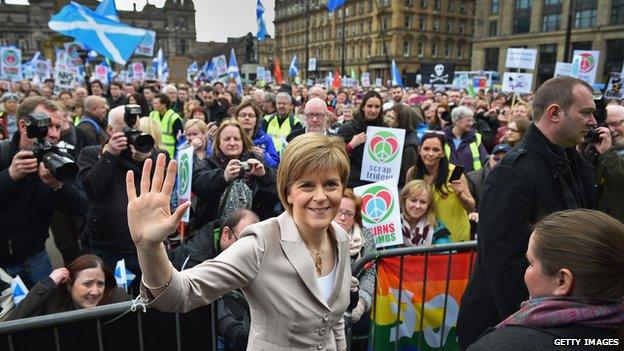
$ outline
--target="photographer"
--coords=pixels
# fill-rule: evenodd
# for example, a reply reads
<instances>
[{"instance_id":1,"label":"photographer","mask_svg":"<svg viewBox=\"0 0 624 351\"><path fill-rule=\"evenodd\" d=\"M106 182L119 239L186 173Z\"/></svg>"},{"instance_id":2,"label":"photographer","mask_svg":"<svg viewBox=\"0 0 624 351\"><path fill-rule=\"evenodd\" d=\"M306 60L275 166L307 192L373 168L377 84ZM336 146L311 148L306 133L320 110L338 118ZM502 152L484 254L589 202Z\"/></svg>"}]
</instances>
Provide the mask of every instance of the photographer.
<instances>
[{"instance_id":1,"label":"photographer","mask_svg":"<svg viewBox=\"0 0 624 351\"><path fill-rule=\"evenodd\" d=\"M154 142L151 138L151 144L144 142L137 142L135 129L141 108L137 105L129 105L115 107L109 113L107 131L110 139L102 146L90 146L83 149L78 160L80 178L90 201L90 205L83 234L83 245L89 245L93 253L101 257L108 268L114 269L117 261L124 258L127 269L138 275L139 269L135 247L130 237L127 222L127 199L125 178L128 170L133 170L135 175L135 182L138 188L140 176L144 161L148 158L152 158L155 162L158 152L154 147ZM135 111L129 106L136 107ZM140 278L134 281L139 282Z\"/></svg>"},{"instance_id":2,"label":"photographer","mask_svg":"<svg viewBox=\"0 0 624 351\"><path fill-rule=\"evenodd\" d=\"M594 143L598 155L598 197L597 208L624 222L624 204L622 191L624 190L624 106L616 105L608 105L606 108L606 118L603 126L596 129L599 139L599 143Z\"/></svg>"},{"instance_id":3,"label":"photographer","mask_svg":"<svg viewBox=\"0 0 624 351\"><path fill-rule=\"evenodd\" d=\"M261 155L252 152L252 142L240 123L234 120L224 120L215 135L214 153L203 163L203 167L193 168L192 190L197 196L197 210L195 214L193 228L200 228L207 222L217 219L225 219L234 211L240 209L251 209L263 220L273 216L273 209L277 201L276 174L274 170L266 165Z\"/></svg>"},{"instance_id":4,"label":"photographer","mask_svg":"<svg viewBox=\"0 0 624 351\"><path fill-rule=\"evenodd\" d=\"M48 231L54 210L61 202L64 209L74 215L83 215L86 210L87 200L81 188L73 180L61 180L71 175L71 168L77 166L70 160L59 156L55 145L59 142L62 120L62 115L53 102L41 97L31 97L24 100L17 109L18 130L8 144L4 141L0 151L0 267L14 277L17 273L29 287L48 276L52 270L50 259L45 249L45 242L48 237ZM37 159L36 154L42 156Z\"/></svg>"}]
</instances>

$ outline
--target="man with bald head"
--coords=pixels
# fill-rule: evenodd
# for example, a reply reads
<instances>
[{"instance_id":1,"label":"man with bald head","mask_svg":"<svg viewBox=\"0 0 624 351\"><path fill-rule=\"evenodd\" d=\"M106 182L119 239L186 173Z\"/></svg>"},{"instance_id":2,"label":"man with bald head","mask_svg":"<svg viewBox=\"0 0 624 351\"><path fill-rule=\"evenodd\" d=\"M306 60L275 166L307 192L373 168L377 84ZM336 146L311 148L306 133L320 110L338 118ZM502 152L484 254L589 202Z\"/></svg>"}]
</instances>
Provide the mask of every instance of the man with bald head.
<instances>
[{"instance_id":1,"label":"man with bald head","mask_svg":"<svg viewBox=\"0 0 624 351\"><path fill-rule=\"evenodd\" d=\"M303 119L305 123L305 128L296 130L289 134L286 139L289 142L296 137L305 133L318 133L324 135L328 135L327 124L327 117L329 112L326 103L318 97L313 97L305 104Z\"/></svg>"},{"instance_id":2,"label":"man with bald head","mask_svg":"<svg viewBox=\"0 0 624 351\"><path fill-rule=\"evenodd\" d=\"M317 85L310 88L308 93L309 99L316 98L314 97L321 99L322 101L326 101L326 97L327 97L325 90L320 86Z\"/></svg>"},{"instance_id":3,"label":"man with bald head","mask_svg":"<svg viewBox=\"0 0 624 351\"><path fill-rule=\"evenodd\" d=\"M105 130L106 128L106 113L108 108L106 99L102 97L94 95L91 95L86 98L84 102L84 116L81 117L78 126L81 129L85 132L85 145L102 145L108 137L108 135Z\"/></svg>"},{"instance_id":4,"label":"man with bald head","mask_svg":"<svg viewBox=\"0 0 624 351\"><path fill-rule=\"evenodd\" d=\"M597 208L624 222L624 176L624 106L612 104L607 106L606 111L606 118L604 124L597 129L601 139L600 143L594 145L599 155L598 160L598 199Z\"/></svg>"},{"instance_id":5,"label":"man with bald head","mask_svg":"<svg viewBox=\"0 0 624 351\"><path fill-rule=\"evenodd\" d=\"M139 152L130 145L122 130L126 125L124 121L125 105L114 108L109 112L106 132L110 137L102 147L98 145L86 147L81 151L78 162L79 169L79 177L88 196L90 204L86 219L86 224L83 234L83 245L89 246L93 253L101 257L108 268L114 270L117 260L125 259L126 268L136 274L140 274L135 246L132 241L127 224L127 197L125 179L128 170L133 170L135 177L135 186L140 186L140 176L145 160L150 157L155 164L158 150L154 148L148 153ZM137 275L136 283L141 282Z\"/></svg>"}]
</instances>

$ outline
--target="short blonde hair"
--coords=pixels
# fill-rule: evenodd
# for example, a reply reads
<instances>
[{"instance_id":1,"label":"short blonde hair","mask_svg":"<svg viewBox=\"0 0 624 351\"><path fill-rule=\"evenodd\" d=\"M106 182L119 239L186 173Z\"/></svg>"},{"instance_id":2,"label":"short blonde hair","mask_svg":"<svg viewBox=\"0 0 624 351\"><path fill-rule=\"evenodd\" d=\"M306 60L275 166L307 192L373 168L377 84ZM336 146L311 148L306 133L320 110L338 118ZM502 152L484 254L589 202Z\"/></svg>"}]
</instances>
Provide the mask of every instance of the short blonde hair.
<instances>
[{"instance_id":1,"label":"short blonde hair","mask_svg":"<svg viewBox=\"0 0 624 351\"><path fill-rule=\"evenodd\" d=\"M221 144L220 140L220 136L224 129L229 126L232 126L238 129L241 135L241 139L243 146L242 152L250 152L253 145L253 142L244 130L241 124L236 120L228 118L223 120L221 124L215 133L214 153L218 156L222 155L220 148Z\"/></svg>"},{"instance_id":2,"label":"short blonde hair","mask_svg":"<svg viewBox=\"0 0 624 351\"><path fill-rule=\"evenodd\" d=\"M160 124L156 122L156 121L149 117L141 117L139 120L139 124L138 129L144 133L151 135L154 139L155 143L154 142L155 147L161 150L166 150L166 148L162 141L162 130ZM174 155L169 155L172 157Z\"/></svg>"},{"instance_id":3,"label":"short blonde hair","mask_svg":"<svg viewBox=\"0 0 624 351\"><path fill-rule=\"evenodd\" d=\"M349 160L345 150L345 145L341 138L335 137L330 137L314 133L306 133L293 139L287 146L282 155L277 174L277 180L278 194L281 202L285 209L290 213L292 212L292 205L287 200L290 188L295 182L311 172L318 173L322 173L331 170L335 170L339 173L342 189L346 188L350 169Z\"/></svg>"},{"instance_id":4,"label":"short blonde hair","mask_svg":"<svg viewBox=\"0 0 624 351\"><path fill-rule=\"evenodd\" d=\"M435 229L438 225L438 223L435 214L434 200L433 195L433 191L432 187L428 185L425 181L421 179L417 179L406 183L399 196L401 213L408 220L413 220L416 218L408 218L405 204L409 196L416 196L424 191L427 192L427 196L429 203L429 205L425 216L429 225Z\"/></svg>"},{"instance_id":5,"label":"short blonde hair","mask_svg":"<svg viewBox=\"0 0 624 351\"><path fill-rule=\"evenodd\" d=\"M205 122L201 120L197 119L191 119L186 122L184 126L184 130L185 132L189 129L195 127L197 127L200 131L201 132L205 134L207 131L207 126Z\"/></svg>"}]
</instances>

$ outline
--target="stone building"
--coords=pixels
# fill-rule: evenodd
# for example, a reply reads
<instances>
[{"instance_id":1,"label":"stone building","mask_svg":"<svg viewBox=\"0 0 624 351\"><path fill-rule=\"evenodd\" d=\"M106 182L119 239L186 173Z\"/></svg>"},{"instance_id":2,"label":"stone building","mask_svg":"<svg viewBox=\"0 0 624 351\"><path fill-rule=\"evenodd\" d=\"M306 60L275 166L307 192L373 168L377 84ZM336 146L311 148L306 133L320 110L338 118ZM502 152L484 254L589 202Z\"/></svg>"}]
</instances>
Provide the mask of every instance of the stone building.
<instances>
[{"instance_id":1,"label":"stone building","mask_svg":"<svg viewBox=\"0 0 624 351\"><path fill-rule=\"evenodd\" d=\"M390 78L390 61L395 59L405 81L413 82L421 64L445 62L454 63L457 69L469 69L471 53L470 40L472 36L475 10L475 0L357 0L347 1L346 5L333 13L327 12L326 1L314 0L299 1L293 0L276 0L275 48L282 67L282 71L286 73L293 54L297 54L300 71L305 73L307 58L317 58L317 71L308 73L308 77L323 77L329 72L341 68L343 19L344 13L345 71L348 76L353 69L359 77L362 72L370 72L372 80L379 77L384 81Z\"/></svg>"},{"instance_id":2,"label":"stone building","mask_svg":"<svg viewBox=\"0 0 624 351\"><path fill-rule=\"evenodd\" d=\"M572 16L571 51L578 49L600 51L596 82L607 82L607 75L612 71L621 71L624 58L624 0L482 0L477 0L477 17L473 42L472 68L504 72L507 48L514 47L534 48L538 50L537 65L534 75L534 87L553 76L556 62L564 60L565 42L565 32L568 25L568 14ZM568 62L572 62L570 53ZM570 7L572 1L574 6Z\"/></svg>"}]
</instances>

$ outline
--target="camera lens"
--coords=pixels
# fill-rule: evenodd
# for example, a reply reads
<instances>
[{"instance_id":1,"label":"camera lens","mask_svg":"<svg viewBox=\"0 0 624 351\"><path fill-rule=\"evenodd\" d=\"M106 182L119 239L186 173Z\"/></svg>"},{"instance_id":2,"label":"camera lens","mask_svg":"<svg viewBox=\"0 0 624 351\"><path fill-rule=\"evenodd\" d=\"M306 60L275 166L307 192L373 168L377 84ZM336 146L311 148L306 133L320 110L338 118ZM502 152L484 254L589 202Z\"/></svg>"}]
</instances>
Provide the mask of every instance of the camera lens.
<instances>
[{"instance_id":1,"label":"camera lens","mask_svg":"<svg viewBox=\"0 0 624 351\"><path fill-rule=\"evenodd\" d=\"M44 155L43 158L44 165L53 175L56 179L62 182L71 180L76 176L78 172L78 168L77 164L70 159L66 157L62 156L49 152Z\"/></svg>"},{"instance_id":2,"label":"camera lens","mask_svg":"<svg viewBox=\"0 0 624 351\"><path fill-rule=\"evenodd\" d=\"M137 151L144 153L146 153L153 149L155 142L152 136L148 134L139 134L141 135L136 135L136 136L132 143Z\"/></svg>"}]
</instances>

